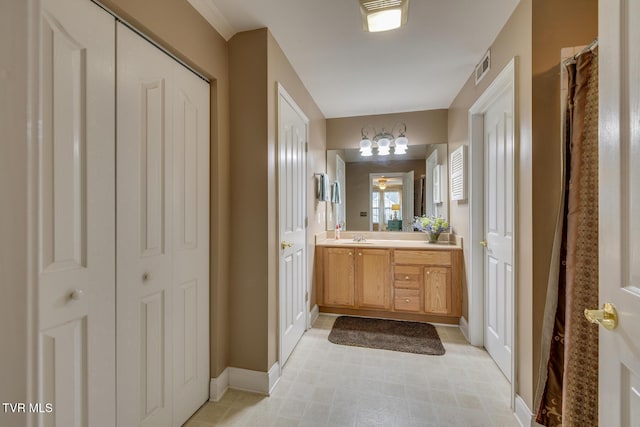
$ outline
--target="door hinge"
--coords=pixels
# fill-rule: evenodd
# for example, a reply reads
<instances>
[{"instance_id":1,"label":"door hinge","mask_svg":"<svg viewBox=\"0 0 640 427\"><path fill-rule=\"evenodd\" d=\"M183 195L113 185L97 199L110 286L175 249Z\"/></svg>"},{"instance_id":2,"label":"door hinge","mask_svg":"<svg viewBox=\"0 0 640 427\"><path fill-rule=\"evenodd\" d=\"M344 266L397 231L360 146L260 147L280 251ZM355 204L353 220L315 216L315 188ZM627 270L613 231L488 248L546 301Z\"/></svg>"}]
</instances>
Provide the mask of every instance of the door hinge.
<instances>
[{"instance_id":1,"label":"door hinge","mask_svg":"<svg viewBox=\"0 0 640 427\"><path fill-rule=\"evenodd\" d=\"M308 292L309 291L305 292L305 302L308 302L309 300L309 296Z\"/></svg>"},{"instance_id":2,"label":"door hinge","mask_svg":"<svg viewBox=\"0 0 640 427\"><path fill-rule=\"evenodd\" d=\"M309 143L307 142L305 142L305 153L307 153L309 148Z\"/></svg>"},{"instance_id":3,"label":"door hinge","mask_svg":"<svg viewBox=\"0 0 640 427\"><path fill-rule=\"evenodd\" d=\"M304 220L305 227L306 229L309 225L309 220L308 216L306 217L305 218L305 222Z\"/></svg>"}]
</instances>

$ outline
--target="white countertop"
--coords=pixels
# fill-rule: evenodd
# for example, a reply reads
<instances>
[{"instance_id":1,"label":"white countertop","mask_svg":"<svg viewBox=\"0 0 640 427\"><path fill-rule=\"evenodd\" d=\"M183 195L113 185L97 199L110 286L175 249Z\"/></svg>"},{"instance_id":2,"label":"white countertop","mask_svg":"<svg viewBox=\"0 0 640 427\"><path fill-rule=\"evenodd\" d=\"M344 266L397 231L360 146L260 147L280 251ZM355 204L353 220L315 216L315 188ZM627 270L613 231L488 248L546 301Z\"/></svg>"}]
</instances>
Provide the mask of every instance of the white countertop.
<instances>
[{"instance_id":1,"label":"white countertop","mask_svg":"<svg viewBox=\"0 0 640 427\"><path fill-rule=\"evenodd\" d=\"M373 232L369 237L366 232L361 233L355 232L343 232L340 239L336 240L333 232L325 232L316 235L316 246L321 246L325 247L330 246L334 247L338 246L351 247L374 248L422 249L429 250L449 250L462 249L460 240L452 236L453 243L444 241L437 243L429 243L425 235L416 233L415 235L408 233L405 239L404 233L394 233L387 238L381 238L381 234L387 234L385 233ZM358 242L353 240L356 235L363 235L366 240Z\"/></svg>"}]
</instances>

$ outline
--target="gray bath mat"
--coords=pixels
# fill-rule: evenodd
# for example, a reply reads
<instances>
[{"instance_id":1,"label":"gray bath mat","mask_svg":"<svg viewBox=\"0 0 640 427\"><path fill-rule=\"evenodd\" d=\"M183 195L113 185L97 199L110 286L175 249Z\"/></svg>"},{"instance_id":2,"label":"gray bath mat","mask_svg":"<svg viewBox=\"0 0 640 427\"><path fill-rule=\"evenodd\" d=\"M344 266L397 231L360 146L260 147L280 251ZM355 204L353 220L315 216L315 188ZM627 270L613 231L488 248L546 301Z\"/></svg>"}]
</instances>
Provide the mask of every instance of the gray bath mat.
<instances>
[{"instance_id":1,"label":"gray bath mat","mask_svg":"<svg viewBox=\"0 0 640 427\"><path fill-rule=\"evenodd\" d=\"M445 351L436 329L433 325L425 323L341 316L335 322L328 338L330 342L337 344L380 349L430 355L444 355Z\"/></svg>"}]
</instances>

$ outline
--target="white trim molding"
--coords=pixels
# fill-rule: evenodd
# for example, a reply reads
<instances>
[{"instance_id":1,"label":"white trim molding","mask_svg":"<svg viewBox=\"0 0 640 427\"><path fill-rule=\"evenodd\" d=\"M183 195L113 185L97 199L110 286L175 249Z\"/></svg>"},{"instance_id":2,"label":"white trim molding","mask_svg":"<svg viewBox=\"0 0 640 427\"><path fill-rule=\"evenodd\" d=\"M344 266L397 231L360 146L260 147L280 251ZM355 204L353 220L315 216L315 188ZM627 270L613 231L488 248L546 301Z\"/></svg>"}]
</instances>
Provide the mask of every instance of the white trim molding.
<instances>
[{"instance_id":1,"label":"white trim molding","mask_svg":"<svg viewBox=\"0 0 640 427\"><path fill-rule=\"evenodd\" d=\"M187 0L191 5L227 42L236 33L235 29L229 22L215 4L213 0Z\"/></svg>"},{"instance_id":2,"label":"white trim molding","mask_svg":"<svg viewBox=\"0 0 640 427\"><path fill-rule=\"evenodd\" d=\"M210 401L216 402L220 400L225 394L229 387L229 368L225 368L219 376L210 380Z\"/></svg>"},{"instance_id":3,"label":"white trim molding","mask_svg":"<svg viewBox=\"0 0 640 427\"><path fill-rule=\"evenodd\" d=\"M308 328L310 329L319 317L319 307L316 303L311 310L310 312L309 323Z\"/></svg>"},{"instance_id":4,"label":"white trim molding","mask_svg":"<svg viewBox=\"0 0 640 427\"><path fill-rule=\"evenodd\" d=\"M256 371L239 368L231 367L226 368L220 376L211 380L210 393L210 401L218 401L224 394L227 388L252 392L266 395L270 395L280 378L281 373L279 364L277 361L268 372Z\"/></svg>"},{"instance_id":5,"label":"white trim molding","mask_svg":"<svg viewBox=\"0 0 640 427\"><path fill-rule=\"evenodd\" d=\"M516 395L515 402L515 410L514 415L521 427L543 427L535 421L534 415L528 407L520 395Z\"/></svg>"},{"instance_id":6,"label":"white trim molding","mask_svg":"<svg viewBox=\"0 0 640 427\"><path fill-rule=\"evenodd\" d=\"M467 319L462 316L461 315L459 322L459 326L460 330L467 341L469 342L469 329Z\"/></svg>"}]
</instances>

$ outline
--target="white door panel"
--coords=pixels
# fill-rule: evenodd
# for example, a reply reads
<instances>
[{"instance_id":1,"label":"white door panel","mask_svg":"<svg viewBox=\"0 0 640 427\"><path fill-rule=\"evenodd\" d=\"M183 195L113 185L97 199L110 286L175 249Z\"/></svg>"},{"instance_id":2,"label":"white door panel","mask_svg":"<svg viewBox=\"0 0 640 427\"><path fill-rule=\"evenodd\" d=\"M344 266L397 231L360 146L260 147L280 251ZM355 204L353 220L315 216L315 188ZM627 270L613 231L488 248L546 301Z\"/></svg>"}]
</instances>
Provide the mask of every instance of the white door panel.
<instances>
[{"instance_id":1,"label":"white door panel","mask_svg":"<svg viewBox=\"0 0 640 427\"><path fill-rule=\"evenodd\" d=\"M640 172L637 166L640 162L640 54L637 47L640 42L640 28L636 24L640 19L640 2L636 0L599 1L599 211L601 228L599 232L599 295L600 303L613 303L617 309L620 324L612 332L600 327L599 342L599 411L600 425L622 426L627 427L640 425L640 224L637 219L640 215Z\"/></svg>"},{"instance_id":2,"label":"white door panel","mask_svg":"<svg viewBox=\"0 0 640 427\"><path fill-rule=\"evenodd\" d=\"M404 231L413 231L414 207L414 170L403 174L402 201L402 218L403 222L402 229Z\"/></svg>"},{"instance_id":3,"label":"white door panel","mask_svg":"<svg viewBox=\"0 0 640 427\"><path fill-rule=\"evenodd\" d=\"M118 164L117 172L118 264L118 422L124 426L180 426L208 397L209 369L209 311L209 86L163 53L122 25L118 25Z\"/></svg>"},{"instance_id":4,"label":"white door panel","mask_svg":"<svg viewBox=\"0 0 640 427\"><path fill-rule=\"evenodd\" d=\"M210 159L209 146L210 134L209 85L178 64L174 62L172 79L175 86L173 100L173 233L173 296L174 306L173 329L173 388L174 426L182 425L209 397L209 217L209 165Z\"/></svg>"},{"instance_id":5,"label":"white door panel","mask_svg":"<svg viewBox=\"0 0 640 427\"><path fill-rule=\"evenodd\" d=\"M171 90L165 71L172 66L171 60L132 32L119 24L117 32L118 67L117 72L117 243L117 353L118 367L117 380L118 426L171 426L172 355L172 295L171 291L173 242L170 237L173 214L171 192L165 191L172 181L171 142L171 112L168 107Z\"/></svg>"},{"instance_id":6,"label":"white door panel","mask_svg":"<svg viewBox=\"0 0 640 427\"><path fill-rule=\"evenodd\" d=\"M306 199L305 195L306 157L305 147L307 139L307 131L308 121L290 97L280 88L279 101L278 147L279 229L280 244L279 279L280 343L280 365L283 366L306 329L307 316L306 299L307 286L306 273Z\"/></svg>"},{"instance_id":7,"label":"white door panel","mask_svg":"<svg viewBox=\"0 0 640 427\"><path fill-rule=\"evenodd\" d=\"M511 353L512 349L511 336L512 308L510 304L513 291L513 185L513 137L512 122L513 108L511 91L505 91L490 106L484 116L485 182L485 234L487 242L485 257L485 347L507 378L511 381Z\"/></svg>"},{"instance_id":8,"label":"white door panel","mask_svg":"<svg viewBox=\"0 0 640 427\"><path fill-rule=\"evenodd\" d=\"M39 401L54 403L55 412L41 415L40 423L47 426L113 426L115 422L115 330L113 315L115 309L114 186L115 161L114 72L115 58L114 19L91 2L72 0L43 0L41 9L40 94L41 135L38 170L39 180L39 312L40 348Z\"/></svg>"}]
</instances>

